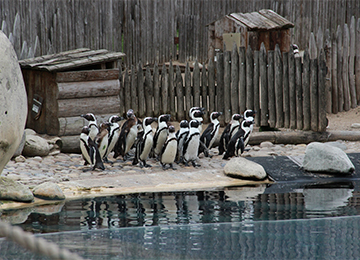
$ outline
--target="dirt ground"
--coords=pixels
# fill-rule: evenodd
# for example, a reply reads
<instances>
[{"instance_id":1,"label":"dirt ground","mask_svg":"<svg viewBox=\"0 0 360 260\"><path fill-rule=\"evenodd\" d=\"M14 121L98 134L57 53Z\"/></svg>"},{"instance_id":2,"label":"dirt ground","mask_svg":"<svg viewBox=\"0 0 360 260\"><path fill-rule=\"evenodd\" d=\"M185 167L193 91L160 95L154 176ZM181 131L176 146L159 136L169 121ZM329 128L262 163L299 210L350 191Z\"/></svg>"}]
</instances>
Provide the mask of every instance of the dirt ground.
<instances>
[{"instance_id":1,"label":"dirt ground","mask_svg":"<svg viewBox=\"0 0 360 260\"><path fill-rule=\"evenodd\" d=\"M331 130L355 131L360 131L360 128L352 127L350 127L354 124L360 124L360 106L357 107L348 111L346 111L340 112L336 114L327 114L327 117L329 121L328 129Z\"/></svg>"}]
</instances>

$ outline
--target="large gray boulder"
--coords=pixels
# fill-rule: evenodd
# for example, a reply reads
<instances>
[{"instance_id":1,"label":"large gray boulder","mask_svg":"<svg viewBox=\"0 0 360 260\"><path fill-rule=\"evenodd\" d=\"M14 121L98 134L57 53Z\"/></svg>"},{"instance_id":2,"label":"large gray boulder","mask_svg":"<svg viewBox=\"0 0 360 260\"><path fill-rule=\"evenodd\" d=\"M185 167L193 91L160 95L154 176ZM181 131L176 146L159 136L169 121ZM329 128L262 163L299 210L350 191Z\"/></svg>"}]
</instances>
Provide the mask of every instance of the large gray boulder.
<instances>
[{"instance_id":1,"label":"large gray boulder","mask_svg":"<svg viewBox=\"0 0 360 260\"><path fill-rule=\"evenodd\" d=\"M24 202L29 202L33 201L34 198L33 194L28 187L19 183L18 183L11 179L6 177L0 177L0 200L8 200Z\"/></svg>"},{"instance_id":2,"label":"large gray boulder","mask_svg":"<svg viewBox=\"0 0 360 260\"><path fill-rule=\"evenodd\" d=\"M48 200L63 200L65 199L65 195L63 193L61 189L57 184L49 182L45 182L37 186L33 189L33 192L34 196L40 198Z\"/></svg>"},{"instance_id":3,"label":"large gray boulder","mask_svg":"<svg viewBox=\"0 0 360 260\"><path fill-rule=\"evenodd\" d=\"M227 176L235 178L246 179L262 180L266 178L267 176L266 172L262 165L246 159L242 157L234 157L226 164L224 168L224 172Z\"/></svg>"},{"instance_id":4,"label":"large gray boulder","mask_svg":"<svg viewBox=\"0 0 360 260\"><path fill-rule=\"evenodd\" d=\"M50 151L50 147L46 139L43 138L37 135L26 135L25 141L25 145L22 152L23 155L29 157L42 156L46 156L48 155Z\"/></svg>"},{"instance_id":5,"label":"large gray boulder","mask_svg":"<svg viewBox=\"0 0 360 260\"><path fill-rule=\"evenodd\" d=\"M354 172L355 168L353 164L345 152L341 149L333 145L326 144L317 142L314 142L307 145L305 152L304 160L303 165L304 170L312 172L337 173L335 174L350 174Z\"/></svg>"},{"instance_id":6,"label":"large gray boulder","mask_svg":"<svg viewBox=\"0 0 360 260\"><path fill-rule=\"evenodd\" d=\"M26 91L21 70L18 62L17 57L12 45L4 33L0 30L0 94L0 172L1 173L5 166L11 158L18 147L22 138L25 126L27 115L27 100Z\"/></svg>"}]
</instances>

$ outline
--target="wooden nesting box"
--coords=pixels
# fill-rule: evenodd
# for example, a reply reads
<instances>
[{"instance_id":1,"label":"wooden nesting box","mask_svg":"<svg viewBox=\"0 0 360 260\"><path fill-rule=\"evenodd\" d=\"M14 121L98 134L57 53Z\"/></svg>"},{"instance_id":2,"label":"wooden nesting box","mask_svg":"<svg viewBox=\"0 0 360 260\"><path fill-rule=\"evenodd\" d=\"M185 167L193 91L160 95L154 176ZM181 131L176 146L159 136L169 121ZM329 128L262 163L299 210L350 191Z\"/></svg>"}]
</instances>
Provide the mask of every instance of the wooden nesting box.
<instances>
[{"instance_id":1,"label":"wooden nesting box","mask_svg":"<svg viewBox=\"0 0 360 260\"><path fill-rule=\"evenodd\" d=\"M82 127L87 124L86 120L79 116L82 114L93 113L97 118L99 123L108 119L111 114L120 114L120 88L118 60L126 55L120 52L113 53L106 50L92 50L83 48L64 52L52 55L48 55L19 61L22 71L27 92L28 100L28 113L26 127L34 130L40 134L44 134L53 135L61 137L63 144L62 151L67 152L79 152L79 137Z\"/></svg>"},{"instance_id":2,"label":"wooden nesting box","mask_svg":"<svg viewBox=\"0 0 360 260\"><path fill-rule=\"evenodd\" d=\"M294 24L273 11L268 9L264 9L257 12L247 13L234 13L227 15L221 19L213 22L208 25L209 32L208 47L208 54L209 58L213 58L217 49L223 51L223 46L225 45L227 51L231 51L235 42L238 47L246 47L250 46L252 50L259 50L262 42L264 42L266 50L274 50L276 44L278 44L282 52L288 52L290 49L291 39L290 28L294 28Z\"/></svg>"}]
</instances>

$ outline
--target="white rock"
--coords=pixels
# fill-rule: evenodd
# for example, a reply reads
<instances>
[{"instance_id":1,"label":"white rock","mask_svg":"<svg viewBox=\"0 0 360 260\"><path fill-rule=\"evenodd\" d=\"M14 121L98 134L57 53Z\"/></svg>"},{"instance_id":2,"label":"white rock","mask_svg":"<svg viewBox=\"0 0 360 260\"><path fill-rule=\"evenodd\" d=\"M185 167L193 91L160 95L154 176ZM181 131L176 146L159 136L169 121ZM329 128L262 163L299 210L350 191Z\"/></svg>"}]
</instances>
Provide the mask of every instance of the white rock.
<instances>
[{"instance_id":1,"label":"white rock","mask_svg":"<svg viewBox=\"0 0 360 260\"><path fill-rule=\"evenodd\" d=\"M339 148L334 146L318 142L314 142L307 145L304 158L303 167L306 171L316 172L335 173L341 173L348 174L354 172L355 168L353 164L345 152Z\"/></svg>"},{"instance_id":2,"label":"white rock","mask_svg":"<svg viewBox=\"0 0 360 260\"><path fill-rule=\"evenodd\" d=\"M259 164L241 157L234 157L226 164L224 168L224 172L227 176L231 177L249 179L264 180L267 176L267 175L264 168Z\"/></svg>"},{"instance_id":3,"label":"white rock","mask_svg":"<svg viewBox=\"0 0 360 260\"><path fill-rule=\"evenodd\" d=\"M353 123L351 126L351 128L360 128L360 123Z\"/></svg>"},{"instance_id":4,"label":"white rock","mask_svg":"<svg viewBox=\"0 0 360 260\"><path fill-rule=\"evenodd\" d=\"M27 115L27 100L26 91L21 70L17 58L16 54L11 43L4 33L0 30L0 94L0 155L0 173L11 158L16 150L19 146L24 131Z\"/></svg>"},{"instance_id":5,"label":"white rock","mask_svg":"<svg viewBox=\"0 0 360 260\"><path fill-rule=\"evenodd\" d=\"M48 143L46 140L36 135L26 135L26 140L25 145L23 151L23 155L26 156L32 157L39 156L46 156L49 154L50 150Z\"/></svg>"},{"instance_id":6,"label":"white rock","mask_svg":"<svg viewBox=\"0 0 360 260\"><path fill-rule=\"evenodd\" d=\"M27 161L25 160L27 159L23 156L21 155L18 156L14 158L16 159L14 159L16 163L23 162Z\"/></svg>"},{"instance_id":7,"label":"white rock","mask_svg":"<svg viewBox=\"0 0 360 260\"><path fill-rule=\"evenodd\" d=\"M269 141L265 141L261 143L260 142L260 147L263 148L269 148L274 146L275 145L271 142Z\"/></svg>"}]
</instances>

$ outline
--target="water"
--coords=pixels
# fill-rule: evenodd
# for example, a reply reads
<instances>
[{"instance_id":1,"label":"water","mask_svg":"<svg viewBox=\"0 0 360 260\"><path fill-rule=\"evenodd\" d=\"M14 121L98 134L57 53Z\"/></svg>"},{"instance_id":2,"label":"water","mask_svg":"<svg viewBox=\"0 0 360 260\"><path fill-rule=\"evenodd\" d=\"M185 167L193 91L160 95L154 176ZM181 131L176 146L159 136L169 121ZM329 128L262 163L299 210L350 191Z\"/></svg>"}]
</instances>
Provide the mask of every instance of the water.
<instances>
[{"instance_id":1,"label":"water","mask_svg":"<svg viewBox=\"0 0 360 260\"><path fill-rule=\"evenodd\" d=\"M89 259L290 259L343 259L360 258L360 213L359 186L357 182L343 182L341 183L281 183L266 185L227 188L222 190L160 193L145 193L69 201L51 208L42 207L24 211L3 211L0 218L18 220L17 225L46 239L67 248ZM8 253L7 257L11 259L11 253L26 259L43 259L38 257L33 258L26 252L8 242L0 241L0 251Z\"/></svg>"}]
</instances>

